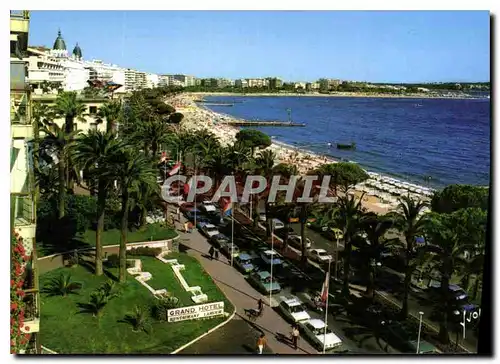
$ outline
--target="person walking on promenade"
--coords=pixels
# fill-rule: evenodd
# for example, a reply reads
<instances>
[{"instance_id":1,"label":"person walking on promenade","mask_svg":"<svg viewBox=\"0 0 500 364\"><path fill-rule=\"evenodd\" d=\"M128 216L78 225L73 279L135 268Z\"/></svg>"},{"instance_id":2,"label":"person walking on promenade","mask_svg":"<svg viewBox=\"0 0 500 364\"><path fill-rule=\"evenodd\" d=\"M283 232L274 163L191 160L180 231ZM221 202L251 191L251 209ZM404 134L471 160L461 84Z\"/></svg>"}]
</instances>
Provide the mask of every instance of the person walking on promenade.
<instances>
[{"instance_id":1,"label":"person walking on promenade","mask_svg":"<svg viewBox=\"0 0 500 364\"><path fill-rule=\"evenodd\" d=\"M259 315L260 316L263 312L264 304L262 299L259 299L258 304L258 308L257 308Z\"/></svg>"},{"instance_id":2,"label":"person walking on promenade","mask_svg":"<svg viewBox=\"0 0 500 364\"><path fill-rule=\"evenodd\" d=\"M217 249L215 249L215 257L218 261L219 257L219 250Z\"/></svg>"},{"instance_id":3,"label":"person walking on promenade","mask_svg":"<svg viewBox=\"0 0 500 364\"><path fill-rule=\"evenodd\" d=\"M188 231L189 223L190 222L185 222L184 225L185 234L186 233L190 232Z\"/></svg>"},{"instance_id":4,"label":"person walking on promenade","mask_svg":"<svg viewBox=\"0 0 500 364\"><path fill-rule=\"evenodd\" d=\"M262 354L263 352L264 346L266 345L267 341L264 333L262 333L257 341L258 353L258 354Z\"/></svg>"},{"instance_id":5,"label":"person walking on promenade","mask_svg":"<svg viewBox=\"0 0 500 364\"><path fill-rule=\"evenodd\" d=\"M212 245L209 250L210 259L213 260L214 255L215 251L214 247Z\"/></svg>"},{"instance_id":6,"label":"person walking on promenade","mask_svg":"<svg viewBox=\"0 0 500 364\"><path fill-rule=\"evenodd\" d=\"M177 217L178 222L181 222L181 216L180 207L178 207L176 211Z\"/></svg>"},{"instance_id":7,"label":"person walking on promenade","mask_svg":"<svg viewBox=\"0 0 500 364\"><path fill-rule=\"evenodd\" d=\"M293 325L292 326L292 334L291 332L292 338L292 342L294 346L294 349L297 350L298 348L298 341L300 333L296 324L295 324Z\"/></svg>"}]
</instances>

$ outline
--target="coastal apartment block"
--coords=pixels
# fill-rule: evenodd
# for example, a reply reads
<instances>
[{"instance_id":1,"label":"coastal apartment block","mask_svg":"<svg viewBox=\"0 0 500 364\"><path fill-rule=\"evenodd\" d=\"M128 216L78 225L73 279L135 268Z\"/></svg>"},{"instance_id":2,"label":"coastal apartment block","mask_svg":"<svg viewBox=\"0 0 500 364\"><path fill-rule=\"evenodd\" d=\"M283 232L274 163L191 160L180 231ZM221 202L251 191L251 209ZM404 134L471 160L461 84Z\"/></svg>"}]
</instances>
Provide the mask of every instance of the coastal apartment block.
<instances>
[{"instance_id":1,"label":"coastal apartment block","mask_svg":"<svg viewBox=\"0 0 500 364\"><path fill-rule=\"evenodd\" d=\"M31 92L28 81L28 63L23 59L27 54L30 15L28 11L10 11L10 132L11 138L10 185L11 213L11 234L18 233L22 239L25 251L25 255L29 256L29 261L24 264L24 283L21 289L24 293L23 302L25 309L25 325L20 331L31 335L26 347L22 352L27 353L40 353L40 344L38 334L40 326L39 292L38 281L37 258L35 241L36 235L36 195L33 170L34 170L33 146L35 131L31 116L32 112Z\"/></svg>"}]
</instances>

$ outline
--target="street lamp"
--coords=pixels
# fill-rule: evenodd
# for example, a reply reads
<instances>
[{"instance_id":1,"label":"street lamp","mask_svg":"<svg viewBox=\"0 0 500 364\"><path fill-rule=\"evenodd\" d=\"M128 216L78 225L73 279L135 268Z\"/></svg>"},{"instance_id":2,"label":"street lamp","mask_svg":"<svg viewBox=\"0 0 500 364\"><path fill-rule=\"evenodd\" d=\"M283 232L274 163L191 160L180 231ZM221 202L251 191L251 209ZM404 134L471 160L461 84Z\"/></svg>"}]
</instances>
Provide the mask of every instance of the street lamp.
<instances>
[{"instance_id":1,"label":"street lamp","mask_svg":"<svg viewBox=\"0 0 500 364\"><path fill-rule=\"evenodd\" d=\"M274 220L275 219L271 220L271 253L272 251L271 257L270 276L271 279L270 284L269 302L269 306L272 307L271 299L272 299L273 276L273 270L274 250L274 236L273 238L274 232L274 228L275 224Z\"/></svg>"},{"instance_id":2,"label":"street lamp","mask_svg":"<svg viewBox=\"0 0 500 364\"><path fill-rule=\"evenodd\" d=\"M419 314L419 327L418 334L417 345L417 349L416 353L419 354L420 352L420 340L421 334L422 320L424 313L425 312L420 311Z\"/></svg>"},{"instance_id":3,"label":"street lamp","mask_svg":"<svg viewBox=\"0 0 500 364\"><path fill-rule=\"evenodd\" d=\"M325 354L326 350L326 339L328 323L328 307L329 295L330 275L331 259L329 259L328 262L328 270L326 282L326 292L325 313L325 322L324 335L323 350L323 354Z\"/></svg>"}]
</instances>

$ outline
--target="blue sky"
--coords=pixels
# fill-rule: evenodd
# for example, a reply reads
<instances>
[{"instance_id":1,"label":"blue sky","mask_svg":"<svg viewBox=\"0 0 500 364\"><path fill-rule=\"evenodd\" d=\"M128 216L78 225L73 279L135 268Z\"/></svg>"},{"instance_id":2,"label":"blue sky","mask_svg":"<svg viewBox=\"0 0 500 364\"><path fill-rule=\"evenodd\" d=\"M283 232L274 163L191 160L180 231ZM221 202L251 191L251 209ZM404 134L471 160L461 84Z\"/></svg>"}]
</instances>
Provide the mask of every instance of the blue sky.
<instances>
[{"instance_id":1,"label":"blue sky","mask_svg":"<svg viewBox=\"0 0 500 364\"><path fill-rule=\"evenodd\" d=\"M52 46L60 27L69 51L79 42L85 59L94 58L147 72L192 74L198 77L260 77L277 76L287 80L310 81L323 77L375 82L407 82L490 81L490 34L489 13L485 11L414 11L410 12L392 11L225 11L32 11L29 44Z\"/></svg>"}]
</instances>

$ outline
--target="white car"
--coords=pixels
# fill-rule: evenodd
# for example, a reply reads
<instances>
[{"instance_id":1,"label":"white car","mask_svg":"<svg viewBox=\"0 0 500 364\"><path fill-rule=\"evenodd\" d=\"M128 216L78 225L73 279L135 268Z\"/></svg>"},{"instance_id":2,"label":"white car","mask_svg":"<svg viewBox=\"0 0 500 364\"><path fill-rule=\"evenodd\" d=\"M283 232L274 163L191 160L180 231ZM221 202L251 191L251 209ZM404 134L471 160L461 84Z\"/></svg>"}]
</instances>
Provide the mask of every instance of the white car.
<instances>
[{"instance_id":1,"label":"white car","mask_svg":"<svg viewBox=\"0 0 500 364\"><path fill-rule=\"evenodd\" d=\"M216 235L220 234L220 233L215 225L209 224L205 224L201 229L203 234L210 238Z\"/></svg>"},{"instance_id":2,"label":"white car","mask_svg":"<svg viewBox=\"0 0 500 364\"><path fill-rule=\"evenodd\" d=\"M297 297L293 296L288 297L282 296L280 298L281 301L279 305L279 308L281 311L287 318L296 323L303 321L311 320L311 318L307 311L304 305Z\"/></svg>"},{"instance_id":3,"label":"white car","mask_svg":"<svg viewBox=\"0 0 500 364\"><path fill-rule=\"evenodd\" d=\"M270 265L272 261L273 266L274 265L280 265L283 263L281 255L275 251L270 249L268 250L262 250L260 256L265 263Z\"/></svg>"},{"instance_id":4,"label":"white car","mask_svg":"<svg viewBox=\"0 0 500 364\"><path fill-rule=\"evenodd\" d=\"M294 246L295 248L300 249L302 248L302 237L298 235L291 235L293 236L289 236L289 241L290 245ZM311 248L312 244L311 240L308 238L306 238L306 248L309 249Z\"/></svg>"},{"instance_id":5,"label":"white car","mask_svg":"<svg viewBox=\"0 0 500 364\"><path fill-rule=\"evenodd\" d=\"M285 227L284 223L278 219L274 218L273 220L272 218L273 229L276 230L281 229Z\"/></svg>"},{"instance_id":6,"label":"white car","mask_svg":"<svg viewBox=\"0 0 500 364\"><path fill-rule=\"evenodd\" d=\"M328 328L326 328L326 336L325 333L325 323L320 319L310 319L310 320L299 323L302 333L306 338L310 340L313 345L319 350L323 350L324 345L326 350L330 350L338 347L342 345L342 340L336 335Z\"/></svg>"},{"instance_id":7,"label":"white car","mask_svg":"<svg viewBox=\"0 0 500 364\"><path fill-rule=\"evenodd\" d=\"M202 205L202 209L206 211L207 212L216 212L216 208L214 204L210 201L203 201Z\"/></svg>"},{"instance_id":8,"label":"white car","mask_svg":"<svg viewBox=\"0 0 500 364\"><path fill-rule=\"evenodd\" d=\"M309 252L309 258L314 261L316 261L322 263L326 263L331 260L332 260L332 256L328 254L327 250L321 249L310 249Z\"/></svg>"}]
</instances>

